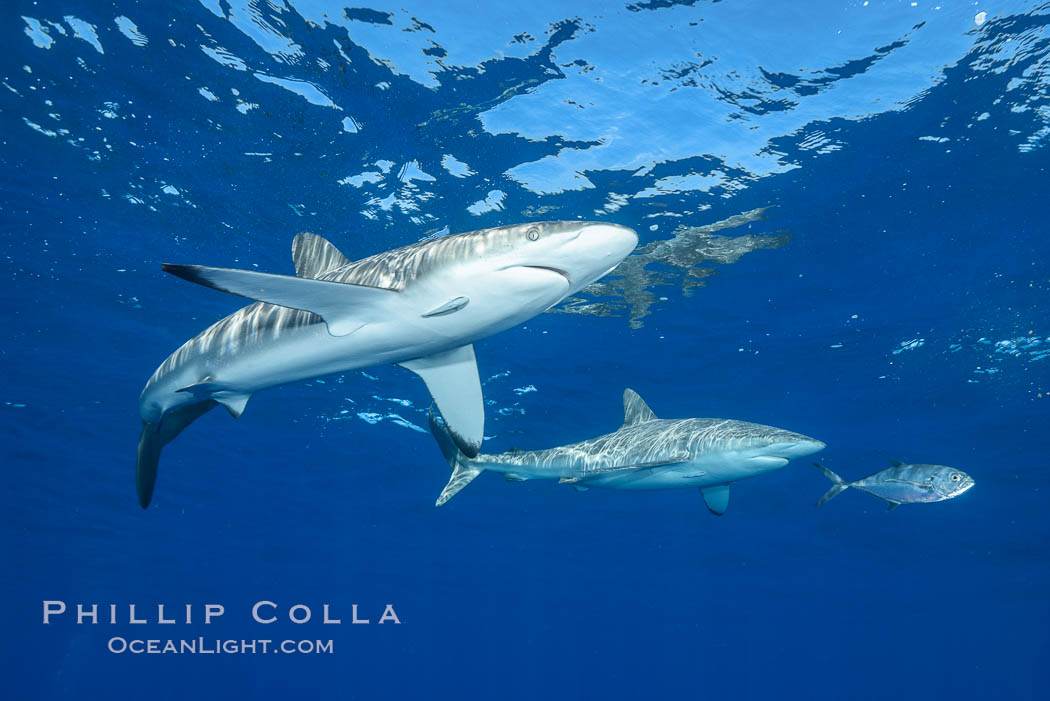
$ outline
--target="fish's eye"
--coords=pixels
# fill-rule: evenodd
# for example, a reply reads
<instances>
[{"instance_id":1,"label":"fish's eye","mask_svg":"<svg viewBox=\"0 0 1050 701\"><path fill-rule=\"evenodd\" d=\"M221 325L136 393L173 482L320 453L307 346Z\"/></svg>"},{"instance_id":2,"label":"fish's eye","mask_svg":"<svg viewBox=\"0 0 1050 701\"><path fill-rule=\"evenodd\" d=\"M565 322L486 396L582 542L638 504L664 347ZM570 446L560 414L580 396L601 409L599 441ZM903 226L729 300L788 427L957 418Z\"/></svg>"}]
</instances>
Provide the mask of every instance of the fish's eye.
<instances>
[{"instance_id":1,"label":"fish's eye","mask_svg":"<svg viewBox=\"0 0 1050 701\"><path fill-rule=\"evenodd\" d=\"M526 235L527 239L531 241L535 241L539 239L540 235L539 229L535 227L531 227L527 230Z\"/></svg>"},{"instance_id":2,"label":"fish's eye","mask_svg":"<svg viewBox=\"0 0 1050 701\"><path fill-rule=\"evenodd\" d=\"M954 481L959 481L961 476L957 473L953 473L951 476L951 480Z\"/></svg>"}]
</instances>

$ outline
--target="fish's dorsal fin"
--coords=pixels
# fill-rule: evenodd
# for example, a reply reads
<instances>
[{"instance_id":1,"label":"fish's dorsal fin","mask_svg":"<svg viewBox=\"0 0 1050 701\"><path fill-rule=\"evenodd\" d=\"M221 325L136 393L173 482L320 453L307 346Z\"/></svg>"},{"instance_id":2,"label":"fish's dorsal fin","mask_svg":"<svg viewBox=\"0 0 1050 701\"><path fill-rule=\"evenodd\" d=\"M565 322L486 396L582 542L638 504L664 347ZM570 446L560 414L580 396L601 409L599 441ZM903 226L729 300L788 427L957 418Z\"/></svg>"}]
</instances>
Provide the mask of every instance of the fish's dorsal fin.
<instances>
[{"instance_id":1,"label":"fish's dorsal fin","mask_svg":"<svg viewBox=\"0 0 1050 701\"><path fill-rule=\"evenodd\" d=\"M889 461L892 467L900 467L904 465L904 463L894 459L890 459Z\"/></svg>"},{"instance_id":2,"label":"fish's dorsal fin","mask_svg":"<svg viewBox=\"0 0 1050 701\"><path fill-rule=\"evenodd\" d=\"M292 243L292 256L296 271L296 276L303 278L316 278L328 271L348 265L351 261L344 255L330 242L321 236L310 233L305 232L297 234Z\"/></svg>"},{"instance_id":3,"label":"fish's dorsal fin","mask_svg":"<svg viewBox=\"0 0 1050 701\"><path fill-rule=\"evenodd\" d=\"M633 390L628 388L624 390L623 400L624 408L624 426L628 426L640 423L656 420L656 416L641 397Z\"/></svg>"}]
</instances>

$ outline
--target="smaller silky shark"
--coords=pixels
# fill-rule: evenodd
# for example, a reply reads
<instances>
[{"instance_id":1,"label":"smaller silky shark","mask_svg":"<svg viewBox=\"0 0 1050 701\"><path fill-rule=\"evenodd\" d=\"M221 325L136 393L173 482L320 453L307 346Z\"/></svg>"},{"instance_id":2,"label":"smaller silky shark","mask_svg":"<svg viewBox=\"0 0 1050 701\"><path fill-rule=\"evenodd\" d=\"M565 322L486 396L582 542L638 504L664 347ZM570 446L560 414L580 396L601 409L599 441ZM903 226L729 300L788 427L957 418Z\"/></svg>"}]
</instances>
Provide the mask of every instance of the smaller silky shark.
<instances>
[{"instance_id":1,"label":"smaller silky shark","mask_svg":"<svg viewBox=\"0 0 1050 701\"><path fill-rule=\"evenodd\" d=\"M581 491L594 487L630 490L698 487L709 510L716 515L722 515L728 507L730 483L781 468L792 459L816 453L825 447L824 442L778 428L736 420L704 418L659 419L636 392L626 388L623 397L625 418L622 427L614 432L574 444L536 451L512 451L496 455L479 455L472 459L462 453L431 411L430 427L445 458L454 472L435 504L440 507L484 471L502 472L511 481L534 479L556 479Z\"/></svg>"},{"instance_id":2,"label":"smaller silky shark","mask_svg":"<svg viewBox=\"0 0 1050 701\"><path fill-rule=\"evenodd\" d=\"M143 509L149 504L154 488L161 449L196 419L219 404L239 418L251 396L262 389L319 376L392 362L421 376L461 451L476 456L483 438L484 407L473 342L512 327L543 312L615 268L637 246L637 233L626 227L598 222L552 221L506 226L430 239L352 262L323 237L305 233L295 236L292 247L295 276L192 265L163 265L164 270L183 279L255 301L188 340L159 366L143 389L139 403L142 425L137 458L137 493Z\"/></svg>"}]
</instances>

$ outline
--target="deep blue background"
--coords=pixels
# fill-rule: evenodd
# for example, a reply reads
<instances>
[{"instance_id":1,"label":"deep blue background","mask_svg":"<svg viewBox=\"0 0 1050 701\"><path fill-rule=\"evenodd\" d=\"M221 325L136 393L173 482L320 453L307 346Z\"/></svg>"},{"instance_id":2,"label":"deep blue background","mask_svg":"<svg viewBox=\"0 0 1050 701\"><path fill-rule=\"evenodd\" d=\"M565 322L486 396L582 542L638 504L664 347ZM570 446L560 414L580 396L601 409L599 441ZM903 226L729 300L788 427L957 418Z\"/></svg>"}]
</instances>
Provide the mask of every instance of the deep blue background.
<instances>
[{"instance_id":1,"label":"deep blue background","mask_svg":"<svg viewBox=\"0 0 1050 701\"><path fill-rule=\"evenodd\" d=\"M621 422L620 392L631 386L663 417L722 416L782 426L828 442L822 460L849 479L881 469L889 458L954 465L976 477L976 487L955 501L887 512L877 500L850 491L817 511L811 506L829 485L805 460L735 488L727 515L711 517L695 490L577 493L544 481L512 485L485 474L441 510L431 506L448 474L431 437L385 421L373 426L353 418L358 411L395 411L422 426L422 414L371 398L375 395L428 403L423 384L403 370L383 368L262 392L239 421L214 411L166 449L154 506L138 509L132 479L140 387L167 353L238 303L163 275L160 261L247 266L288 273L290 237L305 228L327 236L353 258L409 243L444 224L457 231L528 219L530 205L554 205L553 217L588 217L631 178L622 168L588 174L598 188L540 196L502 175L510 167L585 144L555 135L544 141L482 131L476 115L564 69L550 52L582 35L556 26L531 58L492 60L483 72L451 68L429 89L368 58L340 27L308 25L293 9L279 15L304 52L339 66L334 37L352 62L308 76L366 125L357 135L332 130L344 116L219 65L199 50L198 24L232 53L277 71L264 52L205 7L164 8L100 3L92 11L23 3L3 24L2 156L2 407L3 666L10 698L318 697L593 698L697 695L738 698L1035 698L1043 693L1050 642L1050 530L1046 513L1050 358L996 353L989 343L1024 336L1048 338L1047 151L1017 149L1047 106L1047 7L992 15L971 52L943 61L941 79L907 106L854 120L829 114L816 125L842 146L818 157L795 132L770 141L796 169L754 178L739 192L667 194L657 201L690 214L682 222L698 226L756 207L775 205L755 231L790 230L787 247L745 255L687 299L673 289L637 331L622 319L548 314L476 345L482 377L511 372L488 383L490 451L547 447L611 431ZM130 656L105 652L109 636L334 639L335 654L312 656ZM334 181L383 158L437 175L422 224L399 212L362 218L360 197ZM142 606L223 603L227 615L209 626L41 625L41 600ZM343 626L253 625L248 610L259 599L333 607ZM34 47L18 14L58 21L71 10L98 26L106 54L52 28L53 47ZM970 105L992 105L1028 69L1028 113L1001 108L974 127ZM668 237L671 226L651 233L646 200L602 217L638 228L644 242ZM266 89L266 103L244 115L233 113L219 76L242 91ZM1028 41L1002 73L977 70L992 52L1020 35ZM403 625L348 626L353 602L375 622L386 603L394 603ZM507 193L506 209L473 217L464 208L497 187ZM117 33L112 16L131 15L150 44L139 48ZM439 164L451 152L479 172L475 179L450 179ZM696 167L668 161L647 182ZM119 102L119 120L99 116L103 101ZM464 113L428 123L436 111L464 105ZM891 351L915 337L925 345L895 355ZM205 83L221 99L210 103L196 92ZM155 194L171 182L185 197ZM44 135L24 121L71 134ZM267 166L244 152L274 153ZM517 402L526 414L496 414Z\"/></svg>"}]
</instances>

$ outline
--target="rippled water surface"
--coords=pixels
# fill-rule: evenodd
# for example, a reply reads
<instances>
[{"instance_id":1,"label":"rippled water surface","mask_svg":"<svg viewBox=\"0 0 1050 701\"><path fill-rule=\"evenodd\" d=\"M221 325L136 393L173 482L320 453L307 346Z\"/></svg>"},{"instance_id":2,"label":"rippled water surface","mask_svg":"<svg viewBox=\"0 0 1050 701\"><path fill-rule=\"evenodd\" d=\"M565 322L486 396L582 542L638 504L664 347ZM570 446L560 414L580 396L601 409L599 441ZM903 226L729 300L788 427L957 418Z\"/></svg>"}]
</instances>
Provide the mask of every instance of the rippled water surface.
<instances>
[{"instance_id":1,"label":"rippled water surface","mask_svg":"<svg viewBox=\"0 0 1050 701\"><path fill-rule=\"evenodd\" d=\"M1048 196L1050 192L1050 3L808 0L794 3L687 0L510 3L227 0L173 3L36 1L5 5L0 66L3 418L4 661L11 698L242 697L395 698L1038 698L1050 642L1050 527L1047 517L1050 387ZM819 460L850 480L881 470L889 459L958 466L977 482L956 500L893 510L855 489L814 510L829 482L805 459L735 487L727 514L714 518L695 490L577 492L549 481L510 483L485 473L440 510L432 506L449 472L427 429L428 393L415 375L387 365L259 392L240 420L212 412L166 449L154 505L140 511L133 486L139 391L154 369L184 341L242 304L162 273L161 262L195 263L291 274L290 241L301 230L324 235L352 259L450 233L551 218L607 221L635 228L641 244L613 273L530 322L475 344L486 401L486 452L553 447L617 429L624 387L636 389L660 417L726 417L782 427L828 443ZM111 638L333 639L332 655L132 655L107 652ZM194 623L157 624L156 604L194 607ZM253 602L277 602L279 623L252 622ZM100 604L100 623L76 625L75 604ZM43 626L43 601L65 600L71 612ZM151 612L148 625L128 624L129 603ZM293 604L311 606L310 623L287 622ZM386 604L393 604L402 624L377 624ZM220 620L202 623L208 603L226 606ZM324 603L342 625L320 622Z\"/></svg>"}]
</instances>

